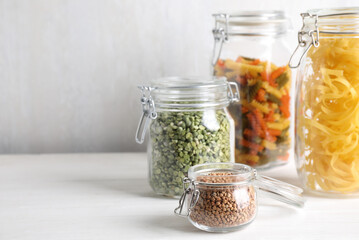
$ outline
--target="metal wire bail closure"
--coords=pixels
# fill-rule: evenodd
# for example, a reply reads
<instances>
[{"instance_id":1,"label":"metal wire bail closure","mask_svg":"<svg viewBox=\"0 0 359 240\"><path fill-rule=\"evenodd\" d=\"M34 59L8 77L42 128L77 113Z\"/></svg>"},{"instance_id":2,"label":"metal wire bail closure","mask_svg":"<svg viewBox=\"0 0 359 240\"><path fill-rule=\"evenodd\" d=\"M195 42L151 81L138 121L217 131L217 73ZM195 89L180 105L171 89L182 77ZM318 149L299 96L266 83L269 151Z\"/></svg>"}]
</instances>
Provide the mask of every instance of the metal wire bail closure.
<instances>
[{"instance_id":1,"label":"metal wire bail closure","mask_svg":"<svg viewBox=\"0 0 359 240\"><path fill-rule=\"evenodd\" d=\"M157 113L155 108L155 104L152 98L151 93L153 89L152 87L144 86L138 86L142 93L141 101L142 107L142 114L137 128L136 135L136 142L140 144L144 143L145 134L150 121L150 119L156 119L157 117Z\"/></svg>"},{"instance_id":2,"label":"metal wire bail closure","mask_svg":"<svg viewBox=\"0 0 359 240\"><path fill-rule=\"evenodd\" d=\"M215 14L215 28L211 31L213 32L214 40L215 41L213 51L212 66L215 66L218 61L219 57L220 57L223 45L223 43L228 41L228 23L229 15L227 14ZM220 18L220 17L225 18L226 22L225 28L220 28L217 19Z\"/></svg>"},{"instance_id":3,"label":"metal wire bail closure","mask_svg":"<svg viewBox=\"0 0 359 240\"><path fill-rule=\"evenodd\" d=\"M301 14L303 21L303 25L301 29L298 33L298 45L292 55L289 61L289 67L291 68L295 68L299 67L303 57L307 52L310 48L312 46L317 47L315 48L319 47L319 40L318 19L318 15L314 15L307 13L303 13Z\"/></svg>"},{"instance_id":4,"label":"metal wire bail closure","mask_svg":"<svg viewBox=\"0 0 359 240\"><path fill-rule=\"evenodd\" d=\"M237 83L233 82L228 82L228 96L231 103L234 102L240 101L239 100L239 88ZM233 86L235 91L234 93L233 91Z\"/></svg>"},{"instance_id":5,"label":"metal wire bail closure","mask_svg":"<svg viewBox=\"0 0 359 240\"><path fill-rule=\"evenodd\" d=\"M200 192L199 194L199 192L196 188L194 181L186 177L183 180L183 187L184 191L179 201L179 205L174 211L175 214L182 217L188 217L193 207L194 207L198 200ZM186 200L187 196L190 196L189 205L187 209L185 214L183 214L183 209L185 208L186 204Z\"/></svg>"}]
</instances>

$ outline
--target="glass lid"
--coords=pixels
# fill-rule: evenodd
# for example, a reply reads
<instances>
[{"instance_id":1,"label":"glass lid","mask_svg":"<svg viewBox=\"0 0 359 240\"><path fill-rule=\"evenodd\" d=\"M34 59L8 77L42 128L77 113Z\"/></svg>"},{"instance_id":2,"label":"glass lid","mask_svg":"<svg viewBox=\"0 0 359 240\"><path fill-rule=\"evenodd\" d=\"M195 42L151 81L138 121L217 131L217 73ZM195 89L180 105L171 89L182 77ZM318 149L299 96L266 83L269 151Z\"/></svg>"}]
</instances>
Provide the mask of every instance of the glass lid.
<instances>
[{"instance_id":1,"label":"glass lid","mask_svg":"<svg viewBox=\"0 0 359 240\"><path fill-rule=\"evenodd\" d=\"M307 15L317 17L317 22L315 23L318 27L319 33L334 34L359 34L359 7L355 7L351 8L345 8L317 9L307 10Z\"/></svg>"},{"instance_id":2,"label":"glass lid","mask_svg":"<svg viewBox=\"0 0 359 240\"><path fill-rule=\"evenodd\" d=\"M222 13L214 14L216 27L215 29L225 29L228 35L258 36L273 36L285 34L291 26L290 21L285 15L284 11L243 11L235 13Z\"/></svg>"},{"instance_id":3,"label":"glass lid","mask_svg":"<svg viewBox=\"0 0 359 240\"><path fill-rule=\"evenodd\" d=\"M191 110L195 111L201 108L208 108L215 107L213 108L226 107L231 101L237 101L239 96L239 90L237 85L227 81L226 77L168 77L166 78L162 78L151 81L151 94L156 107L158 110L165 109L173 111L180 111L185 109L191 111Z\"/></svg>"}]
</instances>

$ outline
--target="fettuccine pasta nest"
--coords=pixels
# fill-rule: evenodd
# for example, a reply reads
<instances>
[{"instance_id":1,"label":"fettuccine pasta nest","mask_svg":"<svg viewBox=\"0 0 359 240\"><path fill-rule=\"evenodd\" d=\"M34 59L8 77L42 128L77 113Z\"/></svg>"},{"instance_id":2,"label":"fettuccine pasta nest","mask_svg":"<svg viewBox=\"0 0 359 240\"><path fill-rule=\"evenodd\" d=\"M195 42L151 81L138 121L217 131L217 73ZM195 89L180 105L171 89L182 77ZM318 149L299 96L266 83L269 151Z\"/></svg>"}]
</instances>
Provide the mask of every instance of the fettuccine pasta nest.
<instances>
[{"instance_id":1,"label":"fettuccine pasta nest","mask_svg":"<svg viewBox=\"0 0 359 240\"><path fill-rule=\"evenodd\" d=\"M297 147L297 153L302 160L301 170L306 176L306 184L310 189L331 192L350 193L359 190L359 38L321 38L319 48L312 47L307 55L305 70L306 74L302 80L302 89L299 97L297 131L300 140Z\"/></svg>"}]
</instances>

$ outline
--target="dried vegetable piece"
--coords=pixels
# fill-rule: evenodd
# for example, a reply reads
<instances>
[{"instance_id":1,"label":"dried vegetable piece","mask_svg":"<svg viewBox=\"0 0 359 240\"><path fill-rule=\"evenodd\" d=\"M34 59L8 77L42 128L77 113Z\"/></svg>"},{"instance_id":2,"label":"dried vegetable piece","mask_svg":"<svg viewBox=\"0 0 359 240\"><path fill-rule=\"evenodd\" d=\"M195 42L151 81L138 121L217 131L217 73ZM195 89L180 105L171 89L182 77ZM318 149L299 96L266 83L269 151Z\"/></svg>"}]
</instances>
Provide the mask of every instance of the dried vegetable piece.
<instances>
[{"instance_id":1,"label":"dried vegetable piece","mask_svg":"<svg viewBox=\"0 0 359 240\"><path fill-rule=\"evenodd\" d=\"M276 161L286 161L290 142L289 136L290 98L289 94L291 73L288 66L277 67L275 64L245 57L239 56L236 61L229 59L220 59L218 64L214 68L214 74L217 76L228 76L229 80L237 82L240 88L240 102L230 105L229 110L235 120L236 130L236 162L247 164L253 166L259 166Z\"/></svg>"}]
</instances>

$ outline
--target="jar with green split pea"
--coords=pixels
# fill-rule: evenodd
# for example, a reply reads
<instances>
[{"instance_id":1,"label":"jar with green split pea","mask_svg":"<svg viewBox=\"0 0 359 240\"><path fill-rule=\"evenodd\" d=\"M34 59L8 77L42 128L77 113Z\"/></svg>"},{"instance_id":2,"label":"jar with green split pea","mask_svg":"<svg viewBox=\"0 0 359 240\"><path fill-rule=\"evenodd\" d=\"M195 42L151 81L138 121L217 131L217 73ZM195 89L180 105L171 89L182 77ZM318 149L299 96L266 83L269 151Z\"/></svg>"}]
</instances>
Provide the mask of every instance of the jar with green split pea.
<instances>
[{"instance_id":1,"label":"jar with green split pea","mask_svg":"<svg viewBox=\"0 0 359 240\"><path fill-rule=\"evenodd\" d=\"M155 193L171 197L179 197L183 193L182 184L183 177L187 177L188 168L197 164L212 162L234 162L234 123L226 108L231 102L238 101L239 91L236 83L228 83L225 77L169 77L155 80L148 86L139 86L142 93L141 100L143 111L136 134L136 141L140 144L144 142L146 132L149 131L149 137L147 150L149 169L149 182Z\"/></svg>"}]
</instances>

